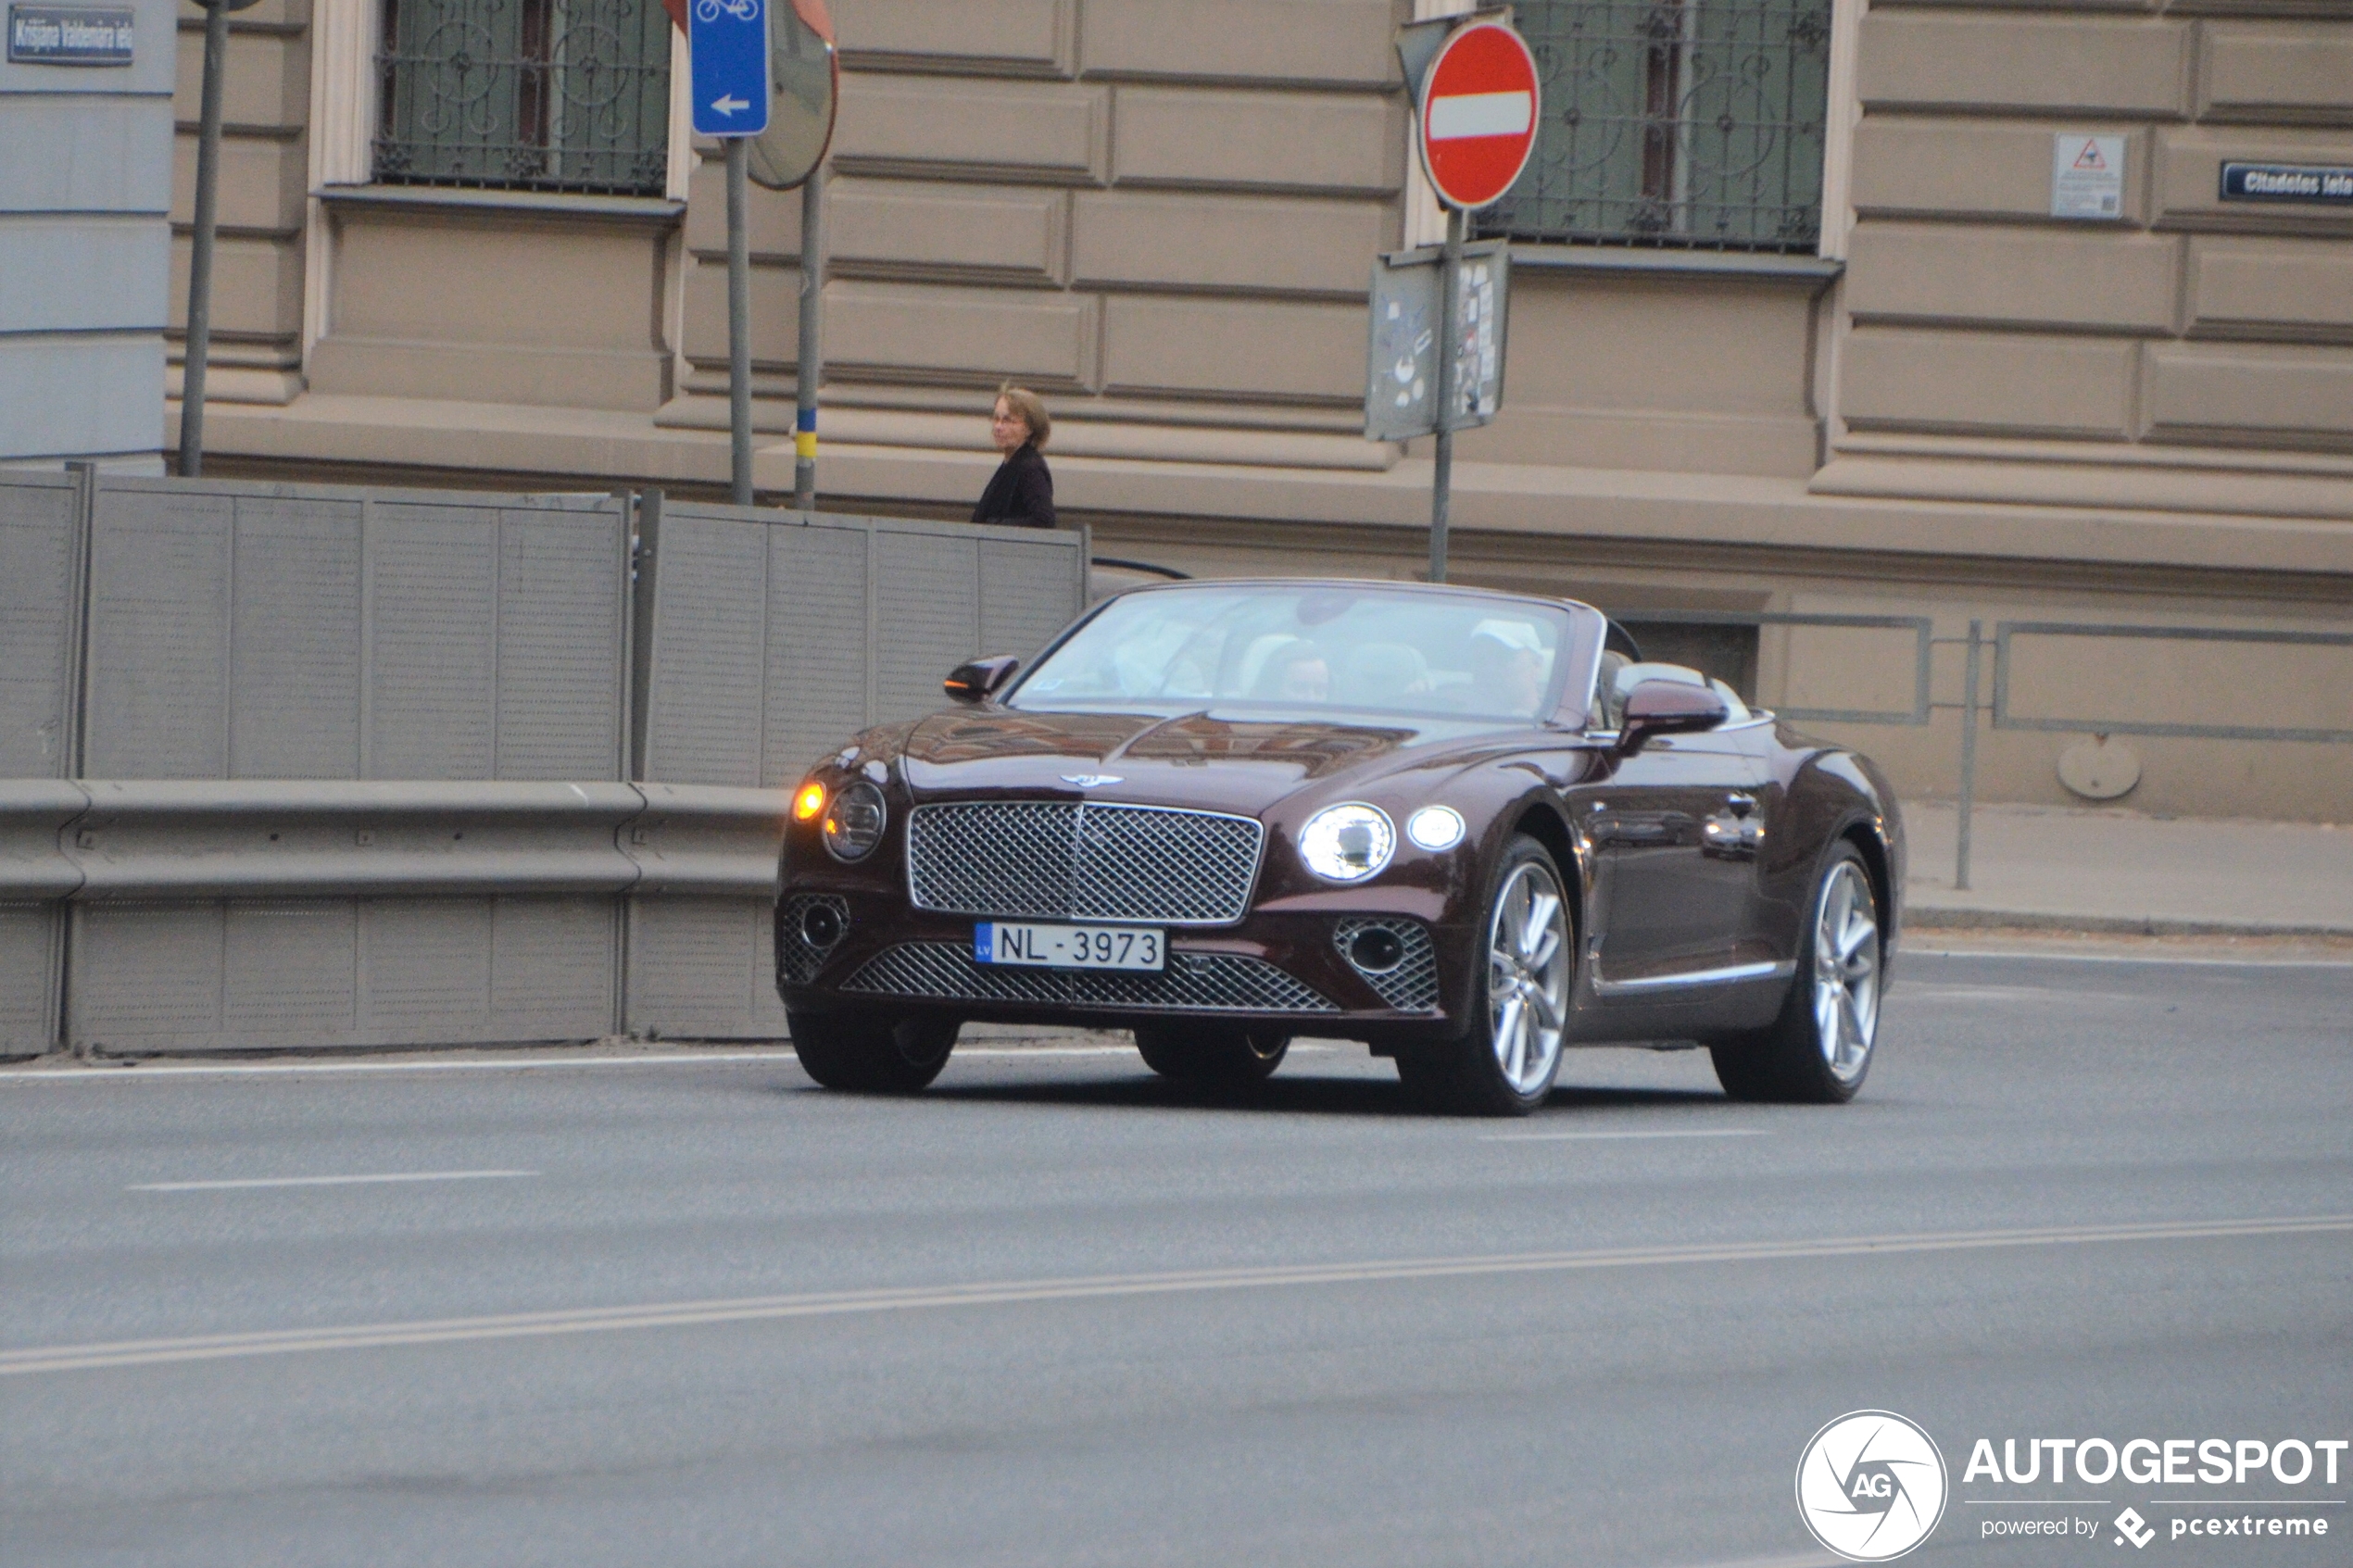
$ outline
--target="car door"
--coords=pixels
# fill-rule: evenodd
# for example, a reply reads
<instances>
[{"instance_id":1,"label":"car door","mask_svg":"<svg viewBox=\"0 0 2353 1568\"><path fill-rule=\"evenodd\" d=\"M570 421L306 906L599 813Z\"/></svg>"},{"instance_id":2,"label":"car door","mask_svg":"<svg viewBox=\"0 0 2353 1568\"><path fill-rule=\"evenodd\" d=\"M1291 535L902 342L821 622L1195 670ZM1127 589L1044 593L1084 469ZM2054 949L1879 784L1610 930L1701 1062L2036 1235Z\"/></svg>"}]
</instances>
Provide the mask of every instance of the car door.
<instances>
[{"instance_id":1,"label":"car door","mask_svg":"<svg viewBox=\"0 0 2353 1568\"><path fill-rule=\"evenodd\" d=\"M1729 968L1741 961L1739 947L1751 924L1761 789L1767 773L1761 758L1736 734L1703 734L1656 737L1578 792L1580 824L1594 850L1602 919L1595 922L1595 977L1606 988L1630 982L1660 982Z\"/></svg>"}]
</instances>

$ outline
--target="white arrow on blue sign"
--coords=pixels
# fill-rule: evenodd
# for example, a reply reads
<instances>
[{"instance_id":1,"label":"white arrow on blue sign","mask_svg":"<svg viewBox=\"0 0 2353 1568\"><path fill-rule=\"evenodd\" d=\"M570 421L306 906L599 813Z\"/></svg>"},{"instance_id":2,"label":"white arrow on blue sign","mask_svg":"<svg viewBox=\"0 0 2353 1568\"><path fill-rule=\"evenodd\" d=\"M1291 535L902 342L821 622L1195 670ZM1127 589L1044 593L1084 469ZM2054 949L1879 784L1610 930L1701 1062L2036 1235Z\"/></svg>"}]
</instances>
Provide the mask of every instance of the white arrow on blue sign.
<instances>
[{"instance_id":1,"label":"white arrow on blue sign","mask_svg":"<svg viewBox=\"0 0 2353 1568\"><path fill-rule=\"evenodd\" d=\"M689 53L693 103L692 124L696 133L725 137L755 136L767 129L770 108L767 0L690 0Z\"/></svg>"}]
</instances>

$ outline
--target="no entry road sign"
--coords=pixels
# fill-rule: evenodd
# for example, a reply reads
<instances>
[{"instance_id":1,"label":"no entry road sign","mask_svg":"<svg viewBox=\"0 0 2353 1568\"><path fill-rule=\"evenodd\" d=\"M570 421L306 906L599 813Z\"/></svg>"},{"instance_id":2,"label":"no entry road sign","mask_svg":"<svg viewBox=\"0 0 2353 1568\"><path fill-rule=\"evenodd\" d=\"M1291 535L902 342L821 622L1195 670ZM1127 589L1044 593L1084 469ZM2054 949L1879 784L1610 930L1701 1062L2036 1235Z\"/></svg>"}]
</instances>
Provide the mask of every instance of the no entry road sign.
<instances>
[{"instance_id":1,"label":"no entry road sign","mask_svg":"<svg viewBox=\"0 0 2353 1568\"><path fill-rule=\"evenodd\" d=\"M690 77L693 93L692 125L696 133L724 137L755 136L766 129L770 113L768 0L688 0Z\"/></svg>"},{"instance_id":2,"label":"no entry road sign","mask_svg":"<svg viewBox=\"0 0 2353 1568\"><path fill-rule=\"evenodd\" d=\"M1532 150L1541 107L1536 63L1527 44L1512 28L1502 21L1481 21L1463 27L1449 37L1428 69L1420 102L1420 139L1426 170L1442 204L1464 210L1481 208L1501 198L1518 178Z\"/></svg>"}]
</instances>

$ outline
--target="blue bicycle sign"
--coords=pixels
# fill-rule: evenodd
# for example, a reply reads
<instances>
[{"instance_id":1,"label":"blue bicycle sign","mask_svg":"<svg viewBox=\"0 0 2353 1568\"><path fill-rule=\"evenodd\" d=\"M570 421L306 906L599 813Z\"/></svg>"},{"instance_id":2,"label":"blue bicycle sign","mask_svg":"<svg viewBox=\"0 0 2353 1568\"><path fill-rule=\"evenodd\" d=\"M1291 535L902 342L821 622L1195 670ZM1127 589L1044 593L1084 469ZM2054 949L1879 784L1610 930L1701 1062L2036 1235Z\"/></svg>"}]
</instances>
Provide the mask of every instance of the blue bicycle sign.
<instances>
[{"instance_id":1,"label":"blue bicycle sign","mask_svg":"<svg viewBox=\"0 0 2353 1568\"><path fill-rule=\"evenodd\" d=\"M695 0L689 11L690 81L693 92L692 125L697 133L724 137L749 137L767 129L770 103L767 0Z\"/></svg>"}]
</instances>

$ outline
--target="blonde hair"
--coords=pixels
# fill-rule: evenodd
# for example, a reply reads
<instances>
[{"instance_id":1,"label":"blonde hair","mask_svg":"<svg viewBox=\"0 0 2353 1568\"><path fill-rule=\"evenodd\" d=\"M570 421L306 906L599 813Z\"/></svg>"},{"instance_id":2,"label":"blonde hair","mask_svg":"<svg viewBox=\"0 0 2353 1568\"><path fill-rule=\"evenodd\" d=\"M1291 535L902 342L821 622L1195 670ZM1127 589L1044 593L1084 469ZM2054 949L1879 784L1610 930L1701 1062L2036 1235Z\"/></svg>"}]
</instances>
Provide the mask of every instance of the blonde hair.
<instances>
[{"instance_id":1,"label":"blonde hair","mask_svg":"<svg viewBox=\"0 0 2353 1568\"><path fill-rule=\"evenodd\" d=\"M1007 382L998 389L997 399L1008 405L1026 424L1031 443L1042 450L1050 439L1052 421L1041 398L1032 391Z\"/></svg>"}]
</instances>

